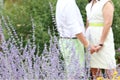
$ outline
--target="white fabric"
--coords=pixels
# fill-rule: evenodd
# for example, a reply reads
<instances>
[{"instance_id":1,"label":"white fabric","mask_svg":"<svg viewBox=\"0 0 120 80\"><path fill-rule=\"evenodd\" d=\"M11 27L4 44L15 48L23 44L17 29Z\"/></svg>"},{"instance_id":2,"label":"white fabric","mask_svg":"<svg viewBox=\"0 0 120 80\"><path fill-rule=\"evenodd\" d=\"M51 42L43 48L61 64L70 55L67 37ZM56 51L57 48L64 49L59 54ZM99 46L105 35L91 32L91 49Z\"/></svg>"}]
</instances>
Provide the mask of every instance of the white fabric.
<instances>
[{"instance_id":1,"label":"white fabric","mask_svg":"<svg viewBox=\"0 0 120 80\"><path fill-rule=\"evenodd\" d=\"M56 18L57 28L59 33L61 37L75 37L75 35L82 32L84 35L84 30L85 32L84 27L83 20L79 9L77 5L76 4L75 0L58 0L56 7Z\"/></svg>"},{"instance_id":2,"label":"white fabric","mask_svg":"<svg viewBox=\"0 0 120 80\"><path fill-rule=\"evenodd\" d=\"M91 55L91 59L90 63L92 68L99 68L108 69L115 68L116 66L115 55L114 42L112 28L110 28L110 30L106 39L104 43L104 45L100 51ZM93 6L91 9L92 3L89 3L86 7L87 15L88 19L87 17L89 23L96 23L103 22L104 20L102 10L104 6L109 0L101 0L99 1L93 5ZM87 37L89 40L91 44L95 44L95 45L99 44L99 43L103 29L103 26L89 26L86 32Z\"/></svg>"},{"instance_id":3,"label":"white fabric","mask_svg":"<svg viewBox=\"0 0 120 80\"><path fill-rule=\"evenodd\" d=\"M103 22L104 20L102 12L103 7L107 1L110 1L108 0L99 0L101 1L96 1L98 2L93 5L95 6L92 6L92 2L91 2L86 6L87 16L87 20L90 22L88 23L93 22Z\"/></svg>"}]
</instances>

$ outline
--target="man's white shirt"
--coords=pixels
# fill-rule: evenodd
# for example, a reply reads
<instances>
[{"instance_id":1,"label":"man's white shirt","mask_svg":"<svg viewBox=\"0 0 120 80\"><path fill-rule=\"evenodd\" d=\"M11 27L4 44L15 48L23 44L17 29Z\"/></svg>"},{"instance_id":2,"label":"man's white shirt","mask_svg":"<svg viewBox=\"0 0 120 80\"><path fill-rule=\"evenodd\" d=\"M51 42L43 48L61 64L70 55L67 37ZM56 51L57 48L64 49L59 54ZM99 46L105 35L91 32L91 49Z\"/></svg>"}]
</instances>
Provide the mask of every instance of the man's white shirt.
<instances>
[{"instance_id":1,"label":"man's white shirt","mask_svg":"<svg viewBox=\"0 0 120 80\"><path fill-rule=\"evenodd\" d=\"M58 0L56 7L56 18L57 28L60 35L60 37L71 37L69 38L75 37L75 35L82 32L84 35L85 28L84 30L84 25L82 17L79 9L77 5L76 4L75 0Z\"/></svg>"}]
</instances>

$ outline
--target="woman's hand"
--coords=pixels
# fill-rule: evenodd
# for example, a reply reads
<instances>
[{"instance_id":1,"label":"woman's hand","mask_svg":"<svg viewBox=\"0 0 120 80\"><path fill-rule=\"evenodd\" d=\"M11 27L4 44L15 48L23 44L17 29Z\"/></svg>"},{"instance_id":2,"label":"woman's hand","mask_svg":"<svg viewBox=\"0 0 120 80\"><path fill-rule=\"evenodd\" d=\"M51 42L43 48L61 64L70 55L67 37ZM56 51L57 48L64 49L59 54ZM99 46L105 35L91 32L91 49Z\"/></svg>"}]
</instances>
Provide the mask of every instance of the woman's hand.
<instances>
[{"instance_id":1,"label":"woman's hand","mask_svg":"<svg viewBox=\"0 0 120 80\"><path fill-rule=\"evenodd\" d=\"M96 52L98 52L103 46L103 44L100 44L96 46Z\"/></svg>"},{"instance_id":2,"label":"woman's hand","mask_svg":"<svg viewBox=\"0 0 120 80\"><path fill-rule=\"evenodd\" d=\"M90 53L93 54L94 52L98 52L103 46L103 44L100 44L96 46L95 45L91 46Z\"/></svg>"}]
</instances>

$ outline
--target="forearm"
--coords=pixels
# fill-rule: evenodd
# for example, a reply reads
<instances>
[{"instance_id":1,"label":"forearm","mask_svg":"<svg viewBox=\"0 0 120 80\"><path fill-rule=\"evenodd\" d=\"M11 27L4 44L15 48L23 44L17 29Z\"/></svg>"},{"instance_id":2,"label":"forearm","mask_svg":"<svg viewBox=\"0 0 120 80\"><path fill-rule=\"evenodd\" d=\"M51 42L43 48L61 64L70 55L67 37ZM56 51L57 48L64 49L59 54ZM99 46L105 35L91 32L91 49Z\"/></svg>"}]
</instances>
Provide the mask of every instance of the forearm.
<instances>
[{"instance_id":1,"label":"forearm","mask_svg":"<svg viewBox=\"0 0 120 80\"><path fill-rule=\"evenodd\" d=\"M86 31L89 25L88 20L86 20L86 25L85 29Z\"/></svg>"},{"instance_id":2,"label":"forearm","mask_svg":"<svg viewBox=\"0 0 120 80\"><path fill-rule=\"evenodd\" d=\"M113 18L114 8L112 4L110 3L112 2L109 2L104 6L103 11L104 23L104 27L102 33L100 41L100 44L103 44L105 41L109 32L110 28L112 24Z\"/></svg>"},{"instance_id":3,"label":"forearm","mask_svg":"<svg viewBox=\"0 0 120 80\"><path fill-rule=\"evenodd\" d=\"M89 44L87 40L83 34L84 33L78 33L80 34L76 34L76 36L86 48L87 48Z\"/></svg>"},{"instance_id":4,"label":"forearm","mask_svg":"<svg viewBox=\"0 0 120 80\"><path fill-rule=\"evenodd\" d=\"M109 32L111 25L111 23L107 22L109 23L105 23L104 26L101 37L100 42L100 44L104 44L105 41Z\"/></svg>"}]
</instances>

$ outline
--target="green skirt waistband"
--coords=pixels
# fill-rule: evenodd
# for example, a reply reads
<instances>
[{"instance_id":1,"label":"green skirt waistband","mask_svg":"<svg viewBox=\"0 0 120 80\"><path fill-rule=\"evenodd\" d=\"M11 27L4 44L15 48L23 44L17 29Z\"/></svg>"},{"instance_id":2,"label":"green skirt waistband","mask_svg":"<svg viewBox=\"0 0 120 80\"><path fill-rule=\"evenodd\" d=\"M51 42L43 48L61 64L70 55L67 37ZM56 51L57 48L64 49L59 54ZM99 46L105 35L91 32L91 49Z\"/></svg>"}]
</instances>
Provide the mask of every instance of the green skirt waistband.
<instances>
[{"instance_id":1,"label":"green skirt waistband","mask_svg":"<svg viewBox=\"0 0 120 80\"><path fill-rule=\"evenodd\" d=\"M101 22L97 23L93 22L95 23L89 23L89 26L101 27L105 26L103 25L105 24Z\"/></svg>"}]
</instances>

